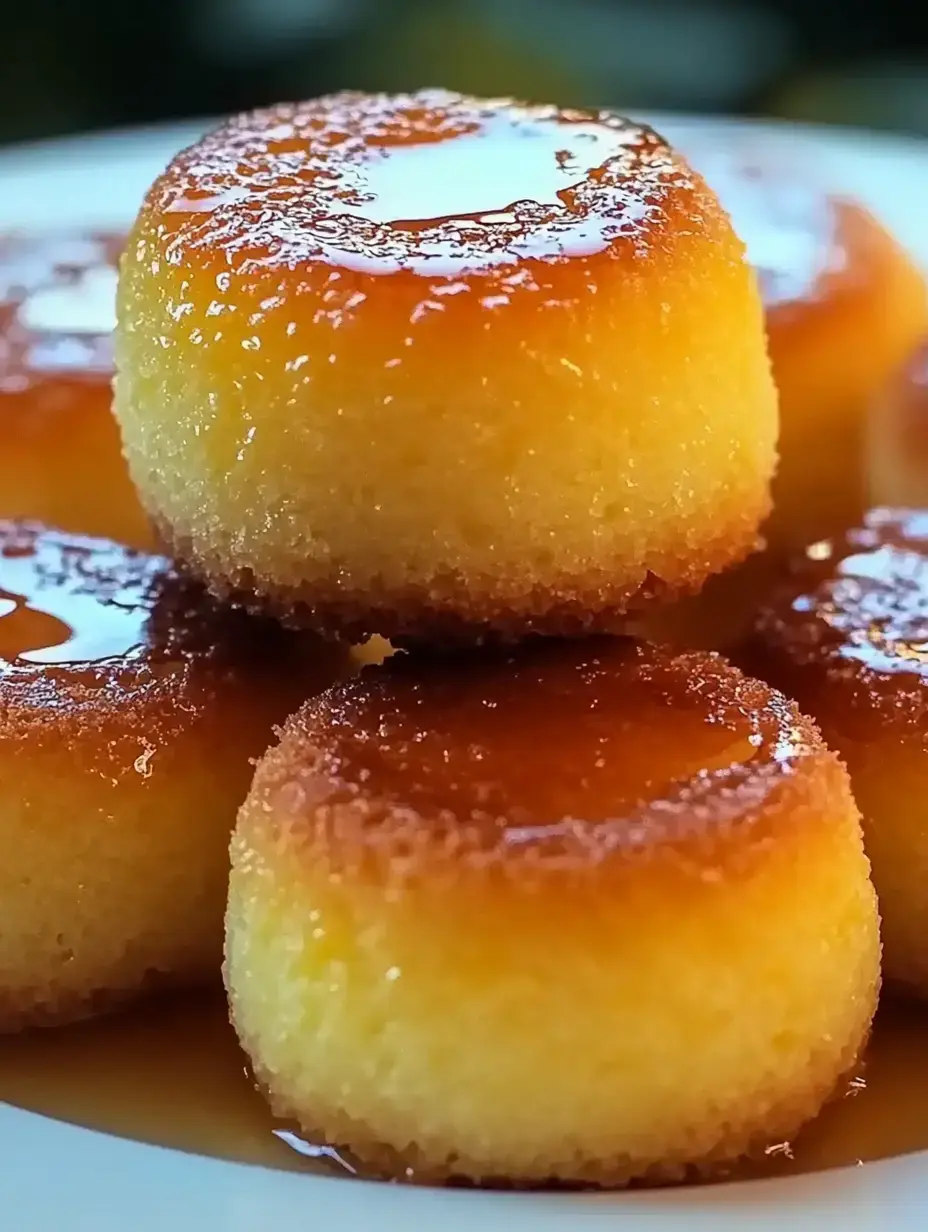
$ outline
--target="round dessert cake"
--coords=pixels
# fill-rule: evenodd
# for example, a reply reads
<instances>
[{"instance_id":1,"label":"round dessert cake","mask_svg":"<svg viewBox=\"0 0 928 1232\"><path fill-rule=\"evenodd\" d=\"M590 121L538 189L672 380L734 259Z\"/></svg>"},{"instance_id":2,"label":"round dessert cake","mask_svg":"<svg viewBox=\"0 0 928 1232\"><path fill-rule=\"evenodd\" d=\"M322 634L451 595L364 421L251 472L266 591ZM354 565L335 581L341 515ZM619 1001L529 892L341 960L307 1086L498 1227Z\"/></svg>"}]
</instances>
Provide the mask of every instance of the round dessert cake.
<instances>
[{"instance_id":1,"label":"round dessert cake","mask_svg":"<svg viewBox=\"0 0 928 1232\"><path fill-rule=\"evenodd\" d=\"M785 555L819 537L858 523L871 503L918 503L928 484L928 428L928 413L918 414L917 402L926 407L924 358L894 381L892 374L927 327L928 309L924 279L907 254L871 215L855 203L830 196L810 169L752 137L750 142L686 136L681 146L719 195L759 274L774 376L780 392L779 467L772 486L774 508L762 531L770 550L710 579L699 594L646 612L635 629L648 637L685 647L728 651L752 626L759 598L774 588Z\"/></svg>"},{"instance_id":2,"label":"round dessert cake","mask_svg":"<svg viewBox=\"0 0 928 1232\"><path fill-rule=\"evenodd\" d=\"M108 541L71 536L33 524L2 522L0 526L0 795L0 1033L85 1016L149 987L215 980L220 963L229 835L252 774L252 759L265 751L274 723L337 675L339 653L217 605L160 558L130 551Z\"/></svg>"},{"instance_id":3,"label":"round dessert cake","mask_svg":"<svg viewBox=\"0 0 928 1232\"><path fill-rule=\"evenodd\" d=\"M789 578L761 614L741 656L747 665L789 693L819 724L826 739L846 762L863 818L864 833L883 920L884 972L888 978L928 997L928 673L928 515L925 511L876 509L858 526L837 537L814 544L793 562Z\"/></svg>"},{"instance_id":4,"label":"round dessert cake","mask_svg":"<svg viewBox=\"0 0 928 1232\"><path fill-rule=\"evenodd\" d=\"M875 395L928 328L928 298L924 278L909 255L869 212L855 202L831 195L816 179L815 170L752 138L749 142L721 144L697 138L682 146L719 195L758 272L765 310L770 353L780 400L779 466L773 488L774 511L764 533L778 546L802 547L816 537L842 530L860 519L866 507L864 439L867 416Z\"/></svg>"},{"instance_id":5,"label":"round dessert cake","mask_svg":"<svg viewBox=\"0 0 928 1232\"><path fill-rule=\"evenodd\" d=\"M398 641L514 637L529 631L575 633L614 626L631 606L692 589L754 547L775 460L776 406L755 279L728 219L699 176L654 132L606 112L564 110L429 91L393 97L344 94L242 115L179 155L150 189L130 239L119 287L116 405L133 477L170 550L219 592L251 596L290 620L357 638L376 632Z\"/></svg>"},{"instance_id":6,"label":"round dessert cake","mask_svg":"<svg viewBox=\"0 0 928 1232\"><path fill-rule=\"evenodd\" d=\"M430 659L399 655L305 704L260 763L234 837L226 948L226 978L234 1024L275 1113L297 1121L311 1139L336 1145L363 1173L445 1180L619 1184L714 1172L742 1154L784 1141L819 1110L865 1044L879 984L878 920L856 809L843 767L791 701L709 653L678 656L631 641L591 639Z\"/></svg>"}]
</instances>

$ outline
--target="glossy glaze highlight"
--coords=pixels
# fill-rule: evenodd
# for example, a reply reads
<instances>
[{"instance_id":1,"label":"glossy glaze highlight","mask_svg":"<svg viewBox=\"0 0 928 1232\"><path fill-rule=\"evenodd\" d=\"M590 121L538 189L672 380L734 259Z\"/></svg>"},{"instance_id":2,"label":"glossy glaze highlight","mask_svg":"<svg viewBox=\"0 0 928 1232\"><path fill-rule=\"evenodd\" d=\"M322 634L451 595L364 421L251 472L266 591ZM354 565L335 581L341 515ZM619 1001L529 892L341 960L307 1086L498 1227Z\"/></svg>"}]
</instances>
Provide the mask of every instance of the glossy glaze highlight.
<instances>
[{"instance_id":1,"label":"glossy glaze highlight","mask_svg":"<svg viewBox=\"0 0 928 1232\"><path fill-rule=\"evenodd\" d=\"M900 675L928 678L928 513L918 510L877 509L868 514L865 523L835 538L814 543L792 561L788 579L758 619L757 642L783 652L799 666L833 674L844 688L854 681L872 690L905 688L904 682L881 682L881 678Z\"/></svg>"},{"instance_id":2,"label":"glossy glaze highlight","mask_svg":"<svg viewBox=\"0 0 928 1232\"><path fill-rule=\"evenodd\" d=\"M157 596L156 582L170 572L167 560L131 553L112 545L43 530L35 524L0 524L0 656L6 670L58 664L86 666L116 658L135 658L148 647L147 627Z\"/></svg>"},{"instance_id":3,"label":"glossy glaze highlight","mask_svg":"<svg viewBox=\"0 0 928 1232\"><path fill-rule=\"evenodd\" d=\"M239 118L199 144L154 191L153 202L171 235L167 260L189 248L222 246L231 273L317 264L380 276L407 270L444 279L477 274L532 259L549 260L592 255L618 243L650 245L663 229L662 205L691 185L687 173L653 132L607 112L559 110L553 107L502 107L496 102L479 103L437 90L398 98L349 94Z\"/></svg>"}]
</instances>

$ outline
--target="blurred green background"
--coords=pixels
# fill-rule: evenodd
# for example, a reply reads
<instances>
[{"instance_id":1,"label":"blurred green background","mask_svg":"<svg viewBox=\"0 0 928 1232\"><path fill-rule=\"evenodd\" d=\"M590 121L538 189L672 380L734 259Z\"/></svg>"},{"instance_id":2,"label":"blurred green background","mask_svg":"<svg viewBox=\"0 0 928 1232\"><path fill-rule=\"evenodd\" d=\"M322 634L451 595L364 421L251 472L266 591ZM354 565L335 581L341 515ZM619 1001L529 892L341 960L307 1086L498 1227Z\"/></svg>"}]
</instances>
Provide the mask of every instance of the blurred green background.
<instances>
[{"instance_id":1,"label":"blurred green background","mask_svg":"<svg viewBox=\"0 0 928 1232\"><path fill-rule=\"evenodd\" d=\"M298 98L346 86L390 89L430 84L577 104L596 103L627 110L660 109L769 115L928 133L928 20L922 0L531 0L32 0L14 5L5 0L0 56L0 142L224 112L284 98Z\"/></svg>"}]
</instances>

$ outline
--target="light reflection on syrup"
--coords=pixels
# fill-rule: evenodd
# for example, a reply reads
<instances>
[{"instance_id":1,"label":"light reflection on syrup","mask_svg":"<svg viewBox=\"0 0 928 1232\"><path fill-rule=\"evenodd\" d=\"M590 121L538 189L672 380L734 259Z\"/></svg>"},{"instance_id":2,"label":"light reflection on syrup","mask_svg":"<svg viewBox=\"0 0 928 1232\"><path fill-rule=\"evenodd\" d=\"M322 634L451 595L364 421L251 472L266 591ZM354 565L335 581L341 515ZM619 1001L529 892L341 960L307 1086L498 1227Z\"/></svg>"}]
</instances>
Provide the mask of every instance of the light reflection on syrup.
<instances>
[{"instance_id":1,"label":"light reflection on syrup","mask_svg":"<svg viewBox=\"0 0 928 1232\"><path fill-rule=\"evenodd\" d=\"M620 237L641 238L653 221L658 226L663 201L672 190L689 187L689 175L653 132L609 114L473 101L439 90L393 100L347 94L295 106L284 106L240 118L204 140L162 183L157 205L179 244L199 245L206 215L212 239L237 267L239 254L251 265L324 263L383 275L403 269L442 277L515 263L526 258L558 259L597 253Z\"/></svg>"},{"instance_id":2,"label":"light reflection on syrup","mask_svg":"<svg viewBox=\"0 0 928 1232\"><path fill-rule=\"evenodd\" d=\"M126 1013L71 1027L0 1038L0 1100L65 1120L137 1140L232 1160L298 1171L364 1175L349 1152L307 1139L293 1127L275 1121L250 1081L220 992L184 999L167 999ZM922 1007L891 1003L881 1008L864 1065L847 1080L842 1091L792 1143L770 1143L755 1159L731 1169L731 1179L787 1176L868 1161L928 1148L928 1130L922 1093L928 1086L928 1016Z\"/></svg>"},{"instance_id":3,"label":"light reflection on syrup","mask_svg":"<svg viewBox=\"0 0 928 1232\"><path fill-rule=\"evenodd\" d=\"M890 675L900 673L928 676L928 512L877 510L869 512L864 527L850 530L840 538L811 544L799 573L804 584L791 605L792 617L786 618L800 625L810 621L813 634L818 621L824 649L846 661L856 662L874 673Z\"/></svg>"},{"instance_id":4,"label":"light reflection on syrup","mask_svg":"<svg viewBox=\"0 0 928 1232\"><path fill-rule=\"evenodd\" d=\"M523 119L499 113L441 141L380 146L370 141L339 172L345 187L337 192L337 211L403 230L461 220L487 226L516 223L517 204L524 202L554 210L570 209L570 189L577 187L606 162L619 156L630 142L630 131L613 129L597 123L570 122L556 117Z\"/></svg>"},{"instance_id":5,"label":"light reflection on syrup","mask_svg":"<svg viewBox=\"0 0 928 1232\"><path fill-rule=\"evenodd\" d=\"M332 1164L343 1171L355 1176L359 1175L359 1169L352 1164L345 1155L332 1146L316 1144L311 1142L294 1130L276 1128L271 1131L276 1137L288 1147L304 1158Z\"/></svg>"},{"instance_id":6,"label":"light reflection on syrup","mask_svg":"<svg viewBox=\"0 0 928 1232\"><path fill-rule=\"evenodd\" d=\"M146 648L148 624L155 601L153 584L166 565L164 559L128 553L115 545L0 522L0 661L0 669L73 664L85 665L116 658L132 657Z\"/></svg>"}]
</instances>

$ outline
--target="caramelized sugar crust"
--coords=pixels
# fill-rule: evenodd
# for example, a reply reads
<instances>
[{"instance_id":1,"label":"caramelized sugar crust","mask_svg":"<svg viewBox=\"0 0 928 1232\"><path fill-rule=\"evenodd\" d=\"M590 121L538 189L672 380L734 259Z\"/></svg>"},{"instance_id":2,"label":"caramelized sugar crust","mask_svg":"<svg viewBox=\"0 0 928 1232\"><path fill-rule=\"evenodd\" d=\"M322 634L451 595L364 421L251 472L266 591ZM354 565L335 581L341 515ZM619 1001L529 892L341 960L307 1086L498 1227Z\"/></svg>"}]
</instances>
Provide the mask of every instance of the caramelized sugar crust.
<instances>
[{"instance_id":1,"label":"caramelized sugar crust","mask_svg":"<svg viewBox=\"0 0 928 1232\"><path fill-rule=\"evenodd\" d=\"M774 512L764 531L776 547L801 547L817 536L840 531L860 520L866 507L864 439L868 412L875 396L928 328L928 300L923 276L909 256L874 217L854 202L831 196L815 182L815 171L798 166L794 155L756 144L715 143L698 136L684 143L684 151L718 193L758 272L765 309L770 354L780 397L780 460L773 488Z\"/></svg>"},{"instance_id":2,"label":"caramelized sugar crust","mask_svg":"<svg viewBox=\"0 0 928 1232\"><path fill-rule=\"evenodd\" d=\"M637 1178L676 1179L786 1138L816 1112L862 1047L876 1000L879 952L875 904L846 773L793 703L710 654L674 655L625 640L543 644L435 660L400 655L308 703L292 718L260 764L233 839L225 973L236 1028L276 1112L346 1149L376 1173L401 1176L621 1184Z\"/></svg>"},{"instance_id":3,"label":"caramelized sugar crust","mask_svg":"<svg viewBox=\"0 0 928 1232\"><path fill-rule=\"evenodd\" d=\"M347 94L243 115L177 157L148 193L130 242L120 284L116 401L133 475L170 548L221 592L252 591L298 621L345 633L473 638L475 623L514 635L530 630L563 632L612 625L631 603L698 586L708 574L749 551L767 504L777 418L756 285L730 224L707 187L657 134L605 112L565 111L432 92L394 97Z\"/></svg>"},{"instance_id":4,"label":"caramelized sugar crust","mask_svg":"<svg viewBox=\"0 0 928 1232\"><path fill-rule=\"evenodd\" d=\"M812 545L793 565L792 576L761 616L741 656L746 664L791 694L818 721L828 742L845 759L863 815L865 840L880 901L884 943L884 969L888 977L928 996L928 893L928 818L924 804L928 774L925 737L928 730L928 514L919 510L871 510L862 525L837 538Z\"/></svg>"},{"instance_id":5,"label":"caramelized sugar crust","mask_svg":"<svg viewBox=\"0 0 928 1232\"><path fill-rule=\"evenodd\" d=\"M229 832L251 776L250 760L264 751L275 722L336 675L337 651L317 649L210 601L163 558L133 552L109 542L45 530L37 524L0 522L0 843L0 1032L84 1016L154 984L199 982L215 977L219 962Z\"/></svg>"},{"instance_id":6,"label":"caramelized sugar crust","mask_svg":"<svg viewBox=\"0 0 928 1232\"><path fill-rule=\"evenodd\" d=\"M153 535L129 477L111 407L113 367L112 339L118 259L125 237L113 234L56 233L37 236L18 234L0 236L0 517L37 519L79 533L108 536L138 547L150 547Z\"/></svg>"}]
</instances>

